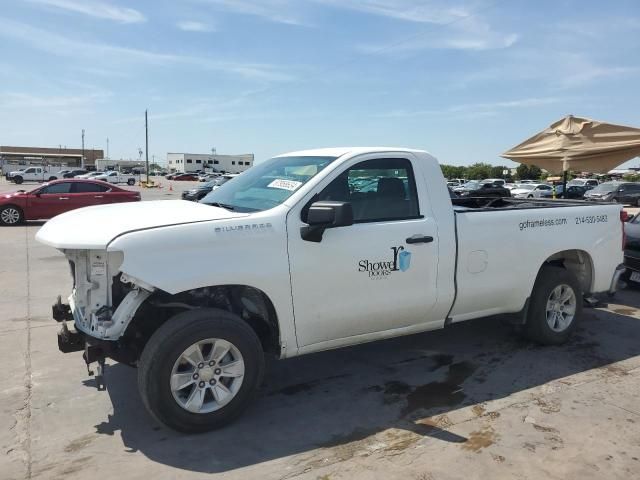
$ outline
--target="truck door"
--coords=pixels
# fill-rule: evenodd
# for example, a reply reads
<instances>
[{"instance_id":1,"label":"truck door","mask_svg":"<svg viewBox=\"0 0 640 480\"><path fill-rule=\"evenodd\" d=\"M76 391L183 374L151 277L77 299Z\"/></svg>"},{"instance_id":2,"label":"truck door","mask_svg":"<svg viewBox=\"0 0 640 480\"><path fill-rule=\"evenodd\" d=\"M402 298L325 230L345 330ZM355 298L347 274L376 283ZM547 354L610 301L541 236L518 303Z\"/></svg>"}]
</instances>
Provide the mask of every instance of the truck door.
<instances>
[{"instance_id":1,"label":"truck door","mask_svg":"<svg viewBox=\"0 0 640 480\"><path fill-rule=\"evenodd\" d=\"M422 177L414 158L405 152L401 157L377 158L373 156L359 156L346 163L342 171L325 180L319 187L289 212L287 223L290 265L297 340L300 347L343 338L419 325L425 329L441 327L444 319L433 317L430 312L437 299L438 230L427 200L425 181L415 180ZM318 200L350 201L354 212L354 225L327 229L318 243L301 239L300 231L304 217L305 207Z\"/></svg>"},{"instance_id":2,"label":"truck door","mask_svg":"<svg viewBox=\"0 0 640 480\"><path fill-rule=\"evenodd\" d=\"M39 179L38 175L37 174L37 168L33 167L30 167L25 170L22 175L24 181L33 181Z\"/></svg>"}]
</instances>

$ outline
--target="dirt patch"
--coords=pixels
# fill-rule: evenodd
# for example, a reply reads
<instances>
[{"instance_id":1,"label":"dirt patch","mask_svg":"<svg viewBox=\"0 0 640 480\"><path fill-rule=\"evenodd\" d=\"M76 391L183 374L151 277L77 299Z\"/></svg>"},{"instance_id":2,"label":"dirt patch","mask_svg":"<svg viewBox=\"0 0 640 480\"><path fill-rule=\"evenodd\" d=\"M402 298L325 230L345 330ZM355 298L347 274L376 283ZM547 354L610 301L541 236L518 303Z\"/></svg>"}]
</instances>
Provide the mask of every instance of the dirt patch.
<instances>
[{"instance_id":1,"label":"dirt patch","mask_svg":"<svg viewBox=\"0 0 640 480\"><path fill-rule=\"evenodd\" d=\"M87 434L72 441L64 447L64 451L68 453L73 453L83 449L89 445L97 436L94 434Z\"/></svg>"},{"instance_id":2,"label":"dirt patch","mask_svg":"<svg viewBox=\"0 0 640 480\"><path fill-rule=\"evenodd\" d=\"M483 405L477 404L472 407L472 412L478 417L482 416L486 411L486 409Z\"/></svg>"},{"instance_id":3,"label":"dirt patch","mask_svg":"<svg viewBox=\"0 0 640 480\"><path fill-rule=\"evenodd\" d=\"M461 447L466 450L478 453L483 449L493 445L497 441L498 437L493 428L488 426L476 431L472 432L466 442Z\"/></svg>"},{"instance_id":4,"label":"dirt patch","mask_svg":"<svg viewBox=\"0 0 640 480\"><path fill-rule=\"evenodd\" d=\"M550 414L560 412L561 408L560 402L556 400L550 400L542 398L536 398L534 402L540 409L543 413Z\"/></svg>"},{"instance_id":5,"label":"dirt patch","mask_svg":"<svg viewBox=\"0 0 640 480\"><path fill-rule=\"evenodd\" d=\"M626 376L630 373L620 366L616 365L606 365L608 366L602 368L608 373L615 376Z\"/></svg>"},{"instance_id":6,"label":"dirt patch","mask_svg":"<svg viewBox=\"0 0 640 480\"><path fill-rule=\"evenodd\" d=\"M541 425L535 424L533 424L533 426L536 430L549 433L549 432L554 433L558 433L558 430L552 427L546 427Z\"/></svg>"},{"instance_id":7,"label":"dirt patch","mask_svg":"<svg viewBox=\"0 0 640 480\"><path fill-rule=\"evenodd\" d=\"M614 309L611 309L611 311L617 314L628 316L632 316L637 315L640 313L638 310L629 308L618 308Z\"/></svg>"}]
</instances>

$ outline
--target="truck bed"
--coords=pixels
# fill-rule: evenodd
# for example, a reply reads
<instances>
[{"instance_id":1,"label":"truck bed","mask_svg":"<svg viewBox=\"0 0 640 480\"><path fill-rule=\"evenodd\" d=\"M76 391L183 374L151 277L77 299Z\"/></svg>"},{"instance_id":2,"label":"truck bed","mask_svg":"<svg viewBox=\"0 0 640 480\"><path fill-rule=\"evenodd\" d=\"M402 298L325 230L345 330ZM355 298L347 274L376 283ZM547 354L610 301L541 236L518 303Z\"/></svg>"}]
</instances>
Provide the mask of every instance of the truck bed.
<instances>
[{"instance_id":1,"label":"truck bed","mask_svg":"<svg viewBox=\"0 0 640 480\"><path fill-rule=\"evenodd\" d=\"M597 202L588 202L583 200L547 199L519 199L507 197L466 197L462 198L453 198L451 199L455 212L489 211L498 210L554 208L573 206L601 206L611 203Z\"/></svg>"},{"instance_id":2,"label":"truck bed","mask_svg":"<svg viewBox=\"0 0 640 480\"><path fill-rule=\"evenodd\" d=\"M453 322L475 318L481 313L485 316L520 311L530 295L538 272L543 264L564 257L564 265L574 269L582 283L584 293L601 292L609 289L616 265L622 263L622 224L620 216L621 205L607 202L594 202L570 200L497 198L452 198L456 227L457 249L456 279L457 297L450 316Z\"/></svg>"}]
</instances>

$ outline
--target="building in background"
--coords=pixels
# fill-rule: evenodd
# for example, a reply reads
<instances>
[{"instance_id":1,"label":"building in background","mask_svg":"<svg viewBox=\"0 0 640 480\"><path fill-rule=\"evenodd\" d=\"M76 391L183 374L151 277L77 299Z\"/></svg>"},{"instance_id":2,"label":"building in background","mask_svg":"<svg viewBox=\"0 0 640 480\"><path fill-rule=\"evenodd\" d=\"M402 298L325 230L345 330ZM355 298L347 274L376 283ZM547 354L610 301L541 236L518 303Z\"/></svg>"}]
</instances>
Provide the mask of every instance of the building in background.
<instances>
[{"instance_id":1,"label":"building in background","mask_svg":"<svg viewBox=\"0 0 640 480\"><path fill-rule=\"evenodd\" d=\"M0 146L0 166L4 172L6 169L15 170L24 166L37 165L46 165L76 167L80 167L83 149L72 149L57 147L48 148L46 147L32 147ZM84 149L85 166L94 166L97 159L103 158L104 154L103 150L89 149Z\"/></svg>"},{"instance_id":2,"label":"building in background","mask_svg":"<svg viewBox=\"0 0 640 480\"><path fill-rule=\"evenodd\" d=\"M96 170L100 171L113 170L129 172L134 170L137 172L142 173L146 172L145 166L146 164L144 160L120 159L97 159L95 163Z\"/></svg>"},{"instance_id":3,"label":"building in background","mask_svg":"<svg viewBox=\"0 0 640 480\"><path fill-rule=\"evenodd\" d=\"M251 167L254 161L254 154L228 155L208 154L172 153L167 153L167 169L172 172L180 172L211 171L229 173L240 173Z\"/></svg>"}]
</instances>

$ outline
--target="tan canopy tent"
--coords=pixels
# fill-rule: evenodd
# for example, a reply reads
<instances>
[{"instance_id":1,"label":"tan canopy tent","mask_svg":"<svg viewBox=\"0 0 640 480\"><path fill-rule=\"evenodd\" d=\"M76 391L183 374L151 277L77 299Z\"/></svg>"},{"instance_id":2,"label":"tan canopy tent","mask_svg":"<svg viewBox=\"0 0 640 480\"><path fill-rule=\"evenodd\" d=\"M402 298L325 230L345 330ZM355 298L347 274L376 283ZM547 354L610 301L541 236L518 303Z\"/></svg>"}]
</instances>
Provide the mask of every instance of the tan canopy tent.
<instances>
[{"instance_id":1,"label":"tan canopy tent","mask_svg":"<svg viewBox=\"0 0 640 480\"><path fill-rule=\"evenodd\" d=\"M640 129L601 122L585 118L575 117L570 115L552 124L544 130L504 153L501 156L520 163L538 166L552 173L563 173L571 170L598 173L605 173L624 162L640 155Z\"/></svg>"}]
</instances>

